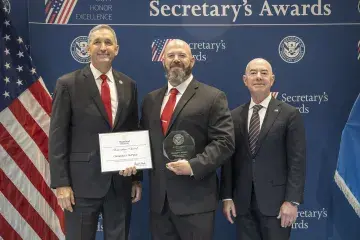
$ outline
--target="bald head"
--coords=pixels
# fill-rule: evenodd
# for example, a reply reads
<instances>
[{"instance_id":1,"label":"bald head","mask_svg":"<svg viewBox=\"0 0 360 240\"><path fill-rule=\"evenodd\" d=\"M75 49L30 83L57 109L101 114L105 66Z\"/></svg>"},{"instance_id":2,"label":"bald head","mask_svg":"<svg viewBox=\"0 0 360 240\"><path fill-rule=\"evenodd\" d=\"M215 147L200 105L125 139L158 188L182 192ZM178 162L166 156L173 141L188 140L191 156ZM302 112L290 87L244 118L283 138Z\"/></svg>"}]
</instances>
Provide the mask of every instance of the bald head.
<instances>
[{"instance_id":1,"label":"bald head","mask_svg":"<svg viewBox=\"0 0 360 240\"><path fill-rule=\"evenodd\" d=\"M179 39L176 39L169 42L166 47L164 51L163 64L165 71L166 76L169 82L173 86L177 86L186 80L191 75L192 69L194 65L195 59L192 55L190 46L184 41Z\"/></svg>"},{"instance_id":2,"label":"bald head","mask_svg":"<svg viewBox=\"0 0 360 240\"><path fill-rule=\"evenodd\" d=\"M273 75L272 68L272 67L270 63L266 60L262 58L256 58L252 60L247 64L245 71L245 73L249 73L252 67L257 65L261 65L266 67L271 75L272 73Z\"/></svg>"},{"instance_id":3,"label":"bald head","mask_svg":"<svg viewBox=\"0 0 360 240\"><path fill-rule=\"evenodd\" d=\"M270 95L270 90L274 82L275 77L272 71L272 68L270 63L264 59L260 58L257 58L252 60L247 64L245 72L243 79L245 86L247 86L250 92L252 98L256 104L261 103L264 99Z\"/></svg>"},{"instance_id":4,"label":"bald head","mask_svg":"<svg viewBox=\"0 0 360 240\"><path fill-rule=\"evenodd\" d=\"M178 48L183 49L186 53L187 54L191 57L192 57L191 49L189 45L189 44L182 40L178 39L173 39L175 40L170 41L167 45L164 51L164 55L166 56L167 52L171 49Z\"/></svg>"}]
</instances>

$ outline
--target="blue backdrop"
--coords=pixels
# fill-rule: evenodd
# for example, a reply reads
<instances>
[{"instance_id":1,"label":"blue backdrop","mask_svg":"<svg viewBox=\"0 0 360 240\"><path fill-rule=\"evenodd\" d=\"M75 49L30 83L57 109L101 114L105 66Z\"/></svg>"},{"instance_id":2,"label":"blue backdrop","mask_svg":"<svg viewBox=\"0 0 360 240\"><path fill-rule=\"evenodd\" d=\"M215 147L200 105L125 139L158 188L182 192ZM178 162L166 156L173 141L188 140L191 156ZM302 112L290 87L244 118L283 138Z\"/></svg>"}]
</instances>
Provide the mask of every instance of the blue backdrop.
<instances>
[{"instance_id":1,"label":"blue backdrop","mask_svg":"<svg viewBox=\"0 0 360 240\"><path fill-rule=\"evenodd\" d=\"M121 51L113 63L116 69L125 73L137 81L139 89L139 102L146 93L164 85L166 81L158 55L167 39L181 38L189 43L197 60L194 69L194 76L199 80L223 90L227 95L231 109L249 100L249 95L241 80L245 66L252 58L263 57L272 63L276 79L272 90L277 98L297 107L304 117L307 136L307 174L304 204L300 206L297 222L293 226L292 240L321 240L328 239L345 240L360 239L360 221L333 181L337 158L341 133L351 108L360 90L359 51L360 29L360 9L358 0L337 1L333 0L248 0L171 0L153 1L117 0L73 0L69 1L51 0L11 0L11 17L19 32L30 44L32 57L50 92L53 90L57 78L66 73L82 67L88 60L88 56L83 52L89 30L95 25L102 23L110 24L116 31ZM134 204L130 239L149 239L148 214L148 181L146 173L143 185L143 198L140 203ZM235 227L226 222L219 210L216 219L215 239L235 239ZM102 239L102 227L100 218L97 239Z\"/></svg>"}]
</instances>

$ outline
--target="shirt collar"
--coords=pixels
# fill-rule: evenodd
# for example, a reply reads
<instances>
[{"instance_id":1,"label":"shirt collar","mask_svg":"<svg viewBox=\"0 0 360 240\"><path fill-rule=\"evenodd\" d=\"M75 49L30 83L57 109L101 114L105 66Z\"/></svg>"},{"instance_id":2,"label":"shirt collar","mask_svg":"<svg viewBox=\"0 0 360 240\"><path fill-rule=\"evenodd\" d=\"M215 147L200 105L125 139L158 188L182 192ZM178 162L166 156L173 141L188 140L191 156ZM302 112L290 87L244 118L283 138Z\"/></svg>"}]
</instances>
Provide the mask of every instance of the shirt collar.
<instances>
[{"instance_id":1,"label":"shirt collar","mask_svg":"<svg viewBox=\"0 0 360 240\"><path fill-rule=\"evenodd\" d=\"M190 76L183 82L177 86L175 87L179 92L181 95L184 94L185 91L188 86L193 78L193 76L191 73ZM168 87L166 93L166 95L168 95L171 89L174 88L168 81Z\"/></svg>"},{"instance_id":2,"label":"shirt collar","mask_svg":"<svg viewBox=\"0 0 360 240\"><path fill-rule=\"evenodd\" d=\"M254 107L254 105L261 105L263 108L267 109L272 97L271 94L270 92L269 96L264 99L260 104L256 104L253 100L252 97L250 102L249 109L250 109Z\"/></svg>"},{"instance_id":3,"label":"shirt collar","mask_svg":"<svg viewBox=\"0 0 360 240\"><path fill-rule=\"evenodd\" d=\"M100 78L100 76L104 73L102 73L97 69L94 67L92 63L90 63L90 68L95 80L101 79ZM107 73L104 75L106 75L108 80L111 82L113 81L112 74L112 66Z\"/></svg>"}]
</instances>

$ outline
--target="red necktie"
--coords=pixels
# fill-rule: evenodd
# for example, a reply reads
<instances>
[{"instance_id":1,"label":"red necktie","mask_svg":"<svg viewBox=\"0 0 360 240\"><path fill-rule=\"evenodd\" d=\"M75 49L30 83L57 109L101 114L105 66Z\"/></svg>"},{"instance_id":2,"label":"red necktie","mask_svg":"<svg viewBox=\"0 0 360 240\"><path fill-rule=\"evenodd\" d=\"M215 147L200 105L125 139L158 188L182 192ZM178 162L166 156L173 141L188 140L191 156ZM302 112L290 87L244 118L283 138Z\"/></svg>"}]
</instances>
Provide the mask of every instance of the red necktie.
<instances>
[{"instance_id":1,"label":"red necktie","mask_svg":"<svg viewBox=\"0 0 360 240\"><path fill-rule=\"evenodd\" d=\"M168 100L165 106L161 115L162 131L163 129L164 136L166 132L170 123L171 118L172 116L176 101L176 96L178 92L179 91L175 88L172 88L170 91L170 95Z\"/></svg>"},{"instance_id":2,"label":"red necktie","mask_svg":"<svg viewBox=\"0 0 360 240\"><path fill-rule=\"evenodd\" d=\"M112 125L112 118L111 103L110 90L109 85L107 81L107 76L104 74L103 74L99 77L102 79L101 90L101 98L103 102L105 109L107 113L110 124L111 127Z\"/></svg>"}]
</instances>

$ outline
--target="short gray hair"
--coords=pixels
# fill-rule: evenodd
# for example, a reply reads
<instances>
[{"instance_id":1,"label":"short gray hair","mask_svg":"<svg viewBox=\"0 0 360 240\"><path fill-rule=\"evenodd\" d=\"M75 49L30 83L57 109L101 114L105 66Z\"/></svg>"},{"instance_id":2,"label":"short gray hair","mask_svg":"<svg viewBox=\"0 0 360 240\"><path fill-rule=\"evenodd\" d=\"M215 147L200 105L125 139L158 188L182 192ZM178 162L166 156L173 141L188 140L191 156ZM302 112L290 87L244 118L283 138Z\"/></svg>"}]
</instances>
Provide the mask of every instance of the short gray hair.
<instances>
[{"instance_id":1,"label":"short gray hair","mask_svg":"<svg viewBox=\"0 0 360 240\"><path fill-rule=\"evenodd\" d=\"M90 44L91 40L91 36L93 33L94 32L101 29L107 29L112 32L113 36L114 34L115 42L116 46L117 44L117 37L115 32L109 25L103 24L99 24L101 25L98 25L92 28L89 33L88 38L88 44Z\"/></svg>"}]
</instances>

